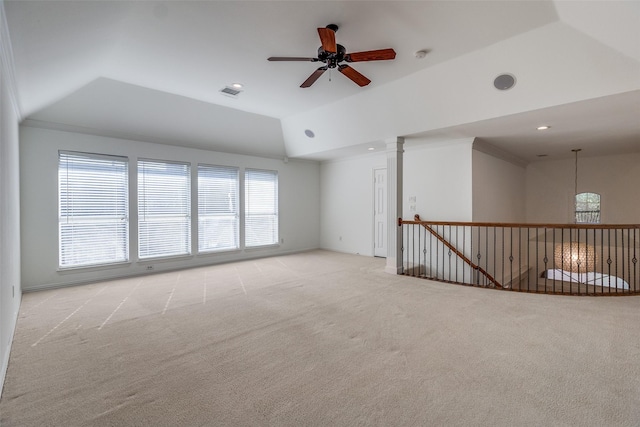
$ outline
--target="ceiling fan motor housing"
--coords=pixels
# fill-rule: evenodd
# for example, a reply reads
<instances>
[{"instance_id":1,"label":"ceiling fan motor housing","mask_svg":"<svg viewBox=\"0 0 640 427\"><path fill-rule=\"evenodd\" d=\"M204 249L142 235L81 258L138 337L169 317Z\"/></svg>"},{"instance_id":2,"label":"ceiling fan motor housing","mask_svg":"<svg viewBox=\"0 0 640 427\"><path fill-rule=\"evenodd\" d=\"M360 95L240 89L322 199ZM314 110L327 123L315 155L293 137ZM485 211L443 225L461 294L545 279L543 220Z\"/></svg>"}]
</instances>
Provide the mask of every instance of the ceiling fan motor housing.
<instances>
[{"instance_id":1,"label":"ceiling fan motor housing","mask_svg":"<svg viewBox=\"0 0 640 427\"><path fill-rule=\"evenodd\" d=\"M337 32L339 28L338 25L334 24L330 24L325 27L332 30L335 32Z\"/></svg>"},{"instance_id":2,"label":"ceiling fan motor housing","mask_svg":"<svg viewBox=\"0 0 640 427\"><path fill-rule=\"evenodd\" d=\"M318 58L321 62L326 63L329 68L336 68L338 64L346 59L346 48L338 43L337 46L337 53L326 52L321 45L318 49Z\"/></svg>"}]
</instances>

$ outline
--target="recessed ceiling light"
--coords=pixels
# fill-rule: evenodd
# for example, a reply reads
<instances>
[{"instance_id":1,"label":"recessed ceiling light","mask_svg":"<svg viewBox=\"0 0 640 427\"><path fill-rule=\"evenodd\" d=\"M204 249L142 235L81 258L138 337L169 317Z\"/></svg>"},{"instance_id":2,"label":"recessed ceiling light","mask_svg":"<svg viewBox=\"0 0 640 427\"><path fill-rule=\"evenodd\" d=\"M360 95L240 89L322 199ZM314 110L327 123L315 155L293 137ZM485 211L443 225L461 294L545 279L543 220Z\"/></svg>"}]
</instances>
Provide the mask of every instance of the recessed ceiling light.
<instances>
[{"instance_id":1,"label":"recessed ceiling light","mask_svg":"<svg viewBox=\"0 0 640 427\"><path fill-rule=\"evenodd\" d=\"M545 130L550 129L551 126L543 125L545 126L541 126L537 127L537 130Z\"/></svg>"},{"instance_id":2,"label":"recessed ceiling light","mask_svg":"<svg viewBox=\"0 0 640 427\"><path fill-rule=\"evenodd\" d=\"M239 89L243 88L243 85L239 83L233 83L232 86L233 87L237 89Z\"/></svg>"},{"instance_id":3,"label":"recessed ceiling light","mask_svg":"<svg viewBox=\"0 0 640 427\"><path fill-rule=\"evenodd\" d=\"M304 132L306 136L310 138L314 138L315 136L314 132L312 130L308 129L307 128Z\"/></svg>"},{"instance_id":4,"label":"recessed ceiling light","mask_svg":"<svg viewBox=\"0 0 640 427\"><path fill-rule=\"evenodd\" d=\"M376 149L374 147L370 147L369 146L368 151L373 151Z\"/></svg>"}]
</instances>

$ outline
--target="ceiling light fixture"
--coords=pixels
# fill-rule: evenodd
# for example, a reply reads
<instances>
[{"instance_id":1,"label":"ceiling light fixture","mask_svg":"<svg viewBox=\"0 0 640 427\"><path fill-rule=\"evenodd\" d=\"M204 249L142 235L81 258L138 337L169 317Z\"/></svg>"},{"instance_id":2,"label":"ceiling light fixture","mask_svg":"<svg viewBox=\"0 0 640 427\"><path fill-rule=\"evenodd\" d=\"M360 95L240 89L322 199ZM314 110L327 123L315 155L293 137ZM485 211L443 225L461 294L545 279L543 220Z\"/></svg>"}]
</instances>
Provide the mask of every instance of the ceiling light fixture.
<instances>
[{"instance_id":1,"label":"ceiling light fixture","mask_svg":"<svg viewBox=\"0 0 640 427\"><path fill-rule=\"evenodd\" d=\"M577 196L578 194L578 153L582 150L580 149L572 149L571 151L575 153L575 189L574 196ZM576 198L574 197L574 202Z\"/></svg>"},{"instance_id":2,"label":"ceiling light fixture","mask_svg":"<svg viewBox=\"0 0 640 427\"><path fill-rule=\"evenodd\" d=\"M243 88L243 85L240 83L233 83L231 86L237 89L239 89Z\"/></svg>"},{"instance_id":3,"label":"ceiling light fixture","mask_svg":"<svg viewBox=\"0 0 640 427\"><path fill-rule=\"evenodd\" d=\"M581 273L585 273L595 271L595 250L593 245L585 242L581 242L578 236L577 242L573 239L569 242L563 242L556 244L554 251L555 268L560 267L563 271L563 276L565 271L572 273L577 273L578 283L587 283L582 277ZM575 212L578 212L577 200L578 190L578 154L582 149L572 149L571 151L575 153L575 204ZM573 281L576 281L573 274L569 274ZM574 222L578 223L577 214Z\"/></svg>"},{"instance_id":4,"label":"ceiling light fixture","mask_svg":"<svg viewBox=\"0 0 640 427\"><path fill-rule=\"evenodd\" d=\"M547 130L551 128L551 126L545 125L537 127L537 130Z\"/></svg>"},{"instance_id":5,"label":"ceiling light fixture","mask_svg":"<svg viewBox=\"0 0 640 427\"><path fill-rule=\"evenodd\" d=\"M314 132L312 130L308 129L307 128L304 132L306 136L310 138L314 138L315 136Z\"/></svg>"},{"instance_id":6,"label":"ceiling light fixture","mask_svg":"<svg viewBox=\"0 0 640 427\"><path fill-rule=\"evenodd\" d=\"M368 151L373 151L376 149L374 147L370 147L369 146Z\"/></svg>"}]
</instances>

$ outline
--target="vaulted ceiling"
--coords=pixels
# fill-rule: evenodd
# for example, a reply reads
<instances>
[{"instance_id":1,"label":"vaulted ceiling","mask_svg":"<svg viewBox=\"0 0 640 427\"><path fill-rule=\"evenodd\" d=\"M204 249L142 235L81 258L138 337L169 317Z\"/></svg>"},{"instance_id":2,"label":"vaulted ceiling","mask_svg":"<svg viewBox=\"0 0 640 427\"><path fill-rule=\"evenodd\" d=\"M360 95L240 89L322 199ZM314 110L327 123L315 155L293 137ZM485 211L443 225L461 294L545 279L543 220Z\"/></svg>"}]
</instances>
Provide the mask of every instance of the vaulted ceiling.
<instances>
[{"instance_id":1,"label":"vaulted ceiling","mask_svg":"<svg viewBox=\"0 0 640 427\"><path fill-rule=\"evenodd\" d=\"M561 157L571 155L571 148L583 148L585 155L640 151L640 1L211 1L4 1L4 13L12 45L19 102L23 118L31 125L58 128L230 152L275 157L295 157L319 160L365 152L367 147L382 147L385 140L399 136L421 143L475 136L528 162L540 154ZM362 89L339 73L325 73L310 89L298 87L318 66L307 62L267 62L268 56L314 56L320 43L316 29L332 23L340 26L335 38L351 52L392 47L397 53L395 60L351 64L373 82ZM493 87L493 78L506 72L516 77L514 88L502 92ZM234 83L244 84L237 99L224 95L219 90ZM543 123L552 127L543 133L534 129ZM425 59L415 58L418 50L428 50Z\"/></svg>"}]
</instances>

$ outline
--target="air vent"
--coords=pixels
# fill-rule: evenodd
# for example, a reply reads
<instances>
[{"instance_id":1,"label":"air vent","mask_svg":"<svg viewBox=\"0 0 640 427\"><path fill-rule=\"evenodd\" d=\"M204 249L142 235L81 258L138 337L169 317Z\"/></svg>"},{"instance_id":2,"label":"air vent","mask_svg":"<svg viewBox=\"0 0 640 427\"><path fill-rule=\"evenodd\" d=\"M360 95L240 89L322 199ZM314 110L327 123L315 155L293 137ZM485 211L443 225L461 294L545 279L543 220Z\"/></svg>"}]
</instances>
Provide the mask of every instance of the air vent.
<instances>
[{"instance_id":1,"label":"air vent","mask_svg":"<svg viewBox=\"0 0 640 427\"><path fill-rule=\"evenodd\" d=\"M239 97L237 96L243 91L227 86L220 90L220 91L222 94L235 98Z\"/></svg>"}]
</instances>

